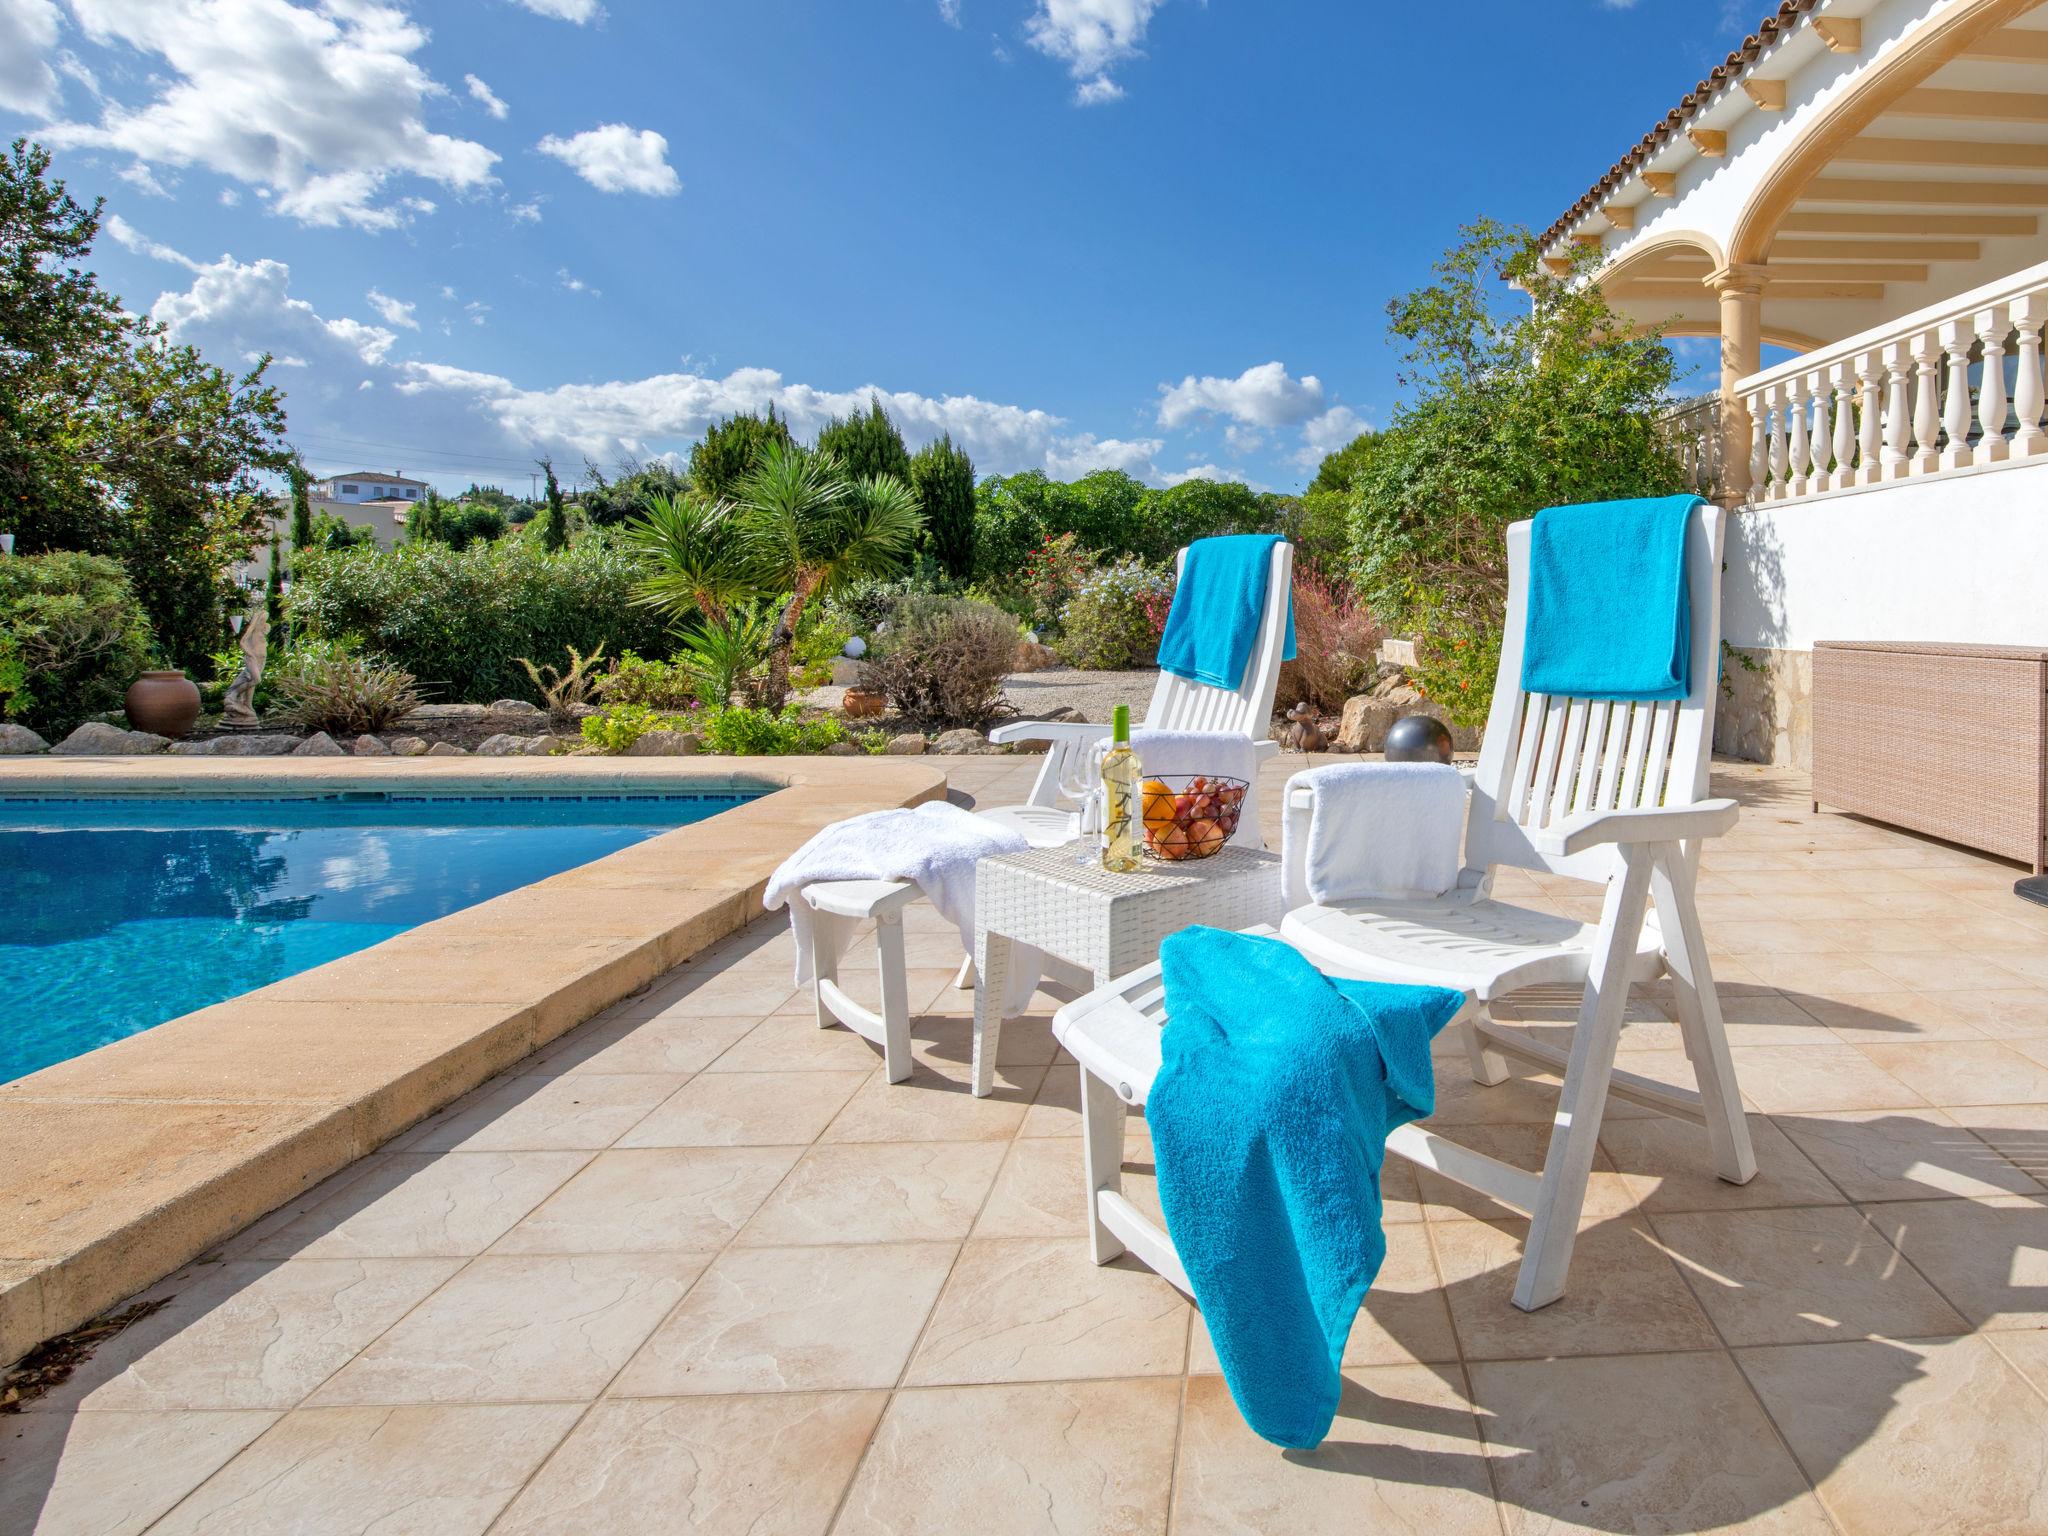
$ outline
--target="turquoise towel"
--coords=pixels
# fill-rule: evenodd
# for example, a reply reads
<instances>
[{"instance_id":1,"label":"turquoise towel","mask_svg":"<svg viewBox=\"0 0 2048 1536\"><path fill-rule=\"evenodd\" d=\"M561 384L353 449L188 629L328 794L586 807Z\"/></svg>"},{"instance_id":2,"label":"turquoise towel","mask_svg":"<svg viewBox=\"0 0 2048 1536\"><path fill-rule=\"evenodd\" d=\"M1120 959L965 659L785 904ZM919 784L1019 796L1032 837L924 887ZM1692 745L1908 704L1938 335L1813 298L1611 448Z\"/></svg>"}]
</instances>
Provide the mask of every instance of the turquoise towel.
<instances>
[{"instance_id":1,"label":"turquoise towel","mask_svg":"<svg viewBox=\"0 0 2048 1536\"><path fill-rule=\"evenodd\" d=\"M1690 692L1690 608L1685 566L1685 526L1701 499L1690 494L1550 508L1538 513L1532 533L1522 681L1523 691L1563 697L1637 701L1678 700Z\"/></svg>"},{"instance_id":2,"label":"turquoise towel","mask_svg":"<svg viewBox=\"0 0 2048 1536\"><path fill-rule=\"evenodd\" d=\"M1199 1303L1233 1397L1250 1426L1267 1440L1289 1448L1314 1448L1327 1434L1341 1395L1339 1362L1363 1296L1385 1257L1379 1178L1388 1133L1434 1109L1430 1041L1464 1004L1463 993L1438 988L1333 980L1280 940L1194 926L1165 940L1161 960L1169 1020L1162 1037L1163 1060L1146 1105L1166 1225Z\"/></svg>"},{"instance_id":3,"label":"turquoise towel","mask_svg":"<svg viewBox=\"0 0 2048 1536\"><path fill-rule=\"evenodd\" d=\"M1158 664L1168 673L1227 690L1239 689L1255 644L1264 609L1274 546L1282 541L1278 535L1236 535L1199 539L1189 545L1158 651ZM1295 657L1293 605L1290 591L1283 661Z\"/></svg>"}]
</instances>

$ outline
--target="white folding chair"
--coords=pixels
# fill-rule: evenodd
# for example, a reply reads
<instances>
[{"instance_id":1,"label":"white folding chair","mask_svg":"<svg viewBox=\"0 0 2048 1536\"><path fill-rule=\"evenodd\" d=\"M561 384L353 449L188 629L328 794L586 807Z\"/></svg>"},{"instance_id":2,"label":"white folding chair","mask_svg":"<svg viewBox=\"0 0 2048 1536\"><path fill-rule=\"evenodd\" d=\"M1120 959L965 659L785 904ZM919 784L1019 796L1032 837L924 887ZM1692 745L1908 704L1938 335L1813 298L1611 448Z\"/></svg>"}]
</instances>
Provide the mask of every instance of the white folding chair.
<instances>
[{"instance_id":1,"label":"white folding chair","mask_svg":"<svg viewBox=\"0 0 2048 1536\"><path fill-rule=\"evenodd\" d=\"M1512 1299L1530 1311L1562 1295L1608 1093L1703 1126L1719 1176L1743 1184L1757 1171L1693 896L1700 842L1735 825L1735 801L1705 799L1719 663L1719 577L1725 522L1723 511L1703 505L1688 523L1685 554L1691 607L1691 678L1685 699L1655 704L1526 695L1520 689L1530 524L1508 530L1510 588L1499 674L1467 813L1463 870L1455 889L1437 900L1310 903L1301 858L1310 806L1305 795L1291 793L1285 810L1297 855L1283 872L1290 909L1279 932L1328 974L1461 988L1469 1000L1460 1016L1474 1079L1489 1086L1505 1080L1507 1054L1563 1075L1563 1087L1542 1174L1533 1174L1410 1125L1390 1136L1387 1148L1530 1215L1531 1228ZM1099 1262L1127 1248L1180 1284L1169 1240L1117 1193L1124 1105L1142 1103L1158 1064L1164 1005L1156 965L1073 1003L1055 1015L1055 1034L1081 1065L1093 1245ZM1685 1090L1613 1068L1629 985L1668 974L1697 1090ZM1604 885L1602 917L1588 924L1492 900L1492 870L1505 865ZM1492 1021L1491 1004L1524 987L1564 984L1583 987L1578 1020L1568 1052Z\"/></svg>"},{"instance_id":2,"label":"white folding chair","mask_svg":"<svg viewBox=\"0 0 2048 1536\"><path fill-rule=\"evenodd\" d=\"M903 910L921 895L914 885L898 881L847 881L810 884L795 899L808 901L815 912L876 923L881 1007L871 1010L853 999L839 983L827 924L813 924L817 1013L821 1029L837 1021L882 1047L888 1081L903 1081L913 1067L908 1044L907 979L901 924ZM1160 672L1143 723L1146 729L1243 733L1253 738L1261 764L1281 750L1269 735L1290 606L1293 546L1283 540L1275 546L1257 640L1238 689L1227 690ZM1063 788L1090 778L1098 748L1109 738L1109 725L1026 721L998 727L989 736L995 744L1042 740L1047 746L1028 801L977 813L1019 830L1034 847L1060 846L1079 835L1079 812L1061 804ZM1258 827L1258 786L1255 778L1243 807L1241 824ZM974 985L971 958L961 965L956 984L965 989ZM1175 565L1184 566L1187 550L1181 550Z\"/></svg>"}]
</instances>

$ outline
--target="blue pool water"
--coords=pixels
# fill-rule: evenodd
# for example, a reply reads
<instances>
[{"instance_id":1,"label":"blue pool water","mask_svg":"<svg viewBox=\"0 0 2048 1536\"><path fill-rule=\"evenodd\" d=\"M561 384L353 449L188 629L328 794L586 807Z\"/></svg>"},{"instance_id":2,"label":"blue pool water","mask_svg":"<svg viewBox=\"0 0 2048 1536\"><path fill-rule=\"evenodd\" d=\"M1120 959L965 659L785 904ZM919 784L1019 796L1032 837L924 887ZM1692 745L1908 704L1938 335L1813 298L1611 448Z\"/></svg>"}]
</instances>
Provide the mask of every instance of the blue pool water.
<instances>
[{"instance_id":1,"label":"blue pool water","mask_svg":"<svg viewBox=\"0 0 2048 1536\"><path fill-rule=\"evenodd\" d=\"M753 799L760 791L737 788L724 793L453 796L335 795L243 800L186 798L0 799L0 1081L10 1080L205 1006L375 944L399 932Z\"/></svg>"}]
</instances>

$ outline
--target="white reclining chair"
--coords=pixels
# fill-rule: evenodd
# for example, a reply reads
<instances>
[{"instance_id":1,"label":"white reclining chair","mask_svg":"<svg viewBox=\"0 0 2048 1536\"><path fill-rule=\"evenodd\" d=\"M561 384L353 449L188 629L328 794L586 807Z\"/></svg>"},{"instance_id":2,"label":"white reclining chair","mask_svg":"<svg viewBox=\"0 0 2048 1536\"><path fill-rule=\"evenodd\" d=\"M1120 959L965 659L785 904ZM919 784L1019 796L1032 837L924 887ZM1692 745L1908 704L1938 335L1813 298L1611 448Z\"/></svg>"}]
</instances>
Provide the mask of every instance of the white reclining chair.
<instances>
[{"instance_id":1,"label":"white reclining chair","mask_svg":"<svg viewBox=\"0 0 2048 1536\"><path fill-rule=\"evenodd\" d=\"M816 882L798 895L820 913L876 923L880 1009L864 1007L841 986L829 944L819 943L813 952L817 1017L821 1029L839 1022L882 1047L888 1081L899 1082L910 1076L908 989L901 913L922 894L914 883L889 880ZM1160 671L1142 726L1146 729L1243 733L1253 738L1261 764L1279 754L1279 744L1268 737L1290 609L1293 546L1284 540L1275 545L1257 639L1238 689L1226 690ZM1020 830L1034 847L1060 846L1079 835L1079 811L1062 804L1063 786L1088 782L1093 776L1097 749L1109 738L1110 726L1103 724L1020 721L991 731L992 744L1043 741L1047 745L1028 802L977 813ZM1241 824L1258 829L1258 787L1255 779L1247 794ZM973 986L971 958L961 966L957 985ZM1176 559L1177 570L1185 562L1185 548Z\"/></svg>"},{"instance_id":2,"label":"white reclining chair","mask_svg":"<svg viewBox=\"0 0 2048 1536\"><path fill-rule=\"evenodd\" d=\"M1328 974L1460 988L1469 1000L1460 1017L1475 1080L1493 1086L1507 1078L1506 1054L1563 1075L1562 1093L1542 1174L1532 1174L1410 1124L1389 1137L1388 1149L1530 1215L1532 1225L1512 1300L1530 1311L1562 1295L1608 1093L1702 1126L1719 1176L1743 1184L1757 1171L1693 897L1700 840L1727 832L1738 818L1735 801L1705 799L1719 661L1719 588L1725 513L1706 505L1694 511L1685 540L1691 614L1691 683L1683 701L1650 704L1526 695L1520 689L1530 524L1508 530L1510 588L1500 669L1467 814L1463 871L1454 891L1434 900L1309 904L1301 858L1309 809L1305 796L1291 795L1286 810L1294 855L1284 873L1289 908L1279 933ZM1093 1254L1102 1263L1128 1249L1185 1290L1187 1282L1167 1236L1119 1194L1125 1105L1142 1105L1158 1068L1165 1004L1156 964L1059 1010L1054 1033L1080 1064ZM1669 974L1696 1092L1614 1069L1614 1058L1630 985ZM1605 887L1601 919L1587 924L1492 900L1490 871L1502 865L1579 878ZM1524 987L1582 985L1579 1017L1568 1053L1491 1021L1490 1004Z\"/></svg>"}]
</instances>

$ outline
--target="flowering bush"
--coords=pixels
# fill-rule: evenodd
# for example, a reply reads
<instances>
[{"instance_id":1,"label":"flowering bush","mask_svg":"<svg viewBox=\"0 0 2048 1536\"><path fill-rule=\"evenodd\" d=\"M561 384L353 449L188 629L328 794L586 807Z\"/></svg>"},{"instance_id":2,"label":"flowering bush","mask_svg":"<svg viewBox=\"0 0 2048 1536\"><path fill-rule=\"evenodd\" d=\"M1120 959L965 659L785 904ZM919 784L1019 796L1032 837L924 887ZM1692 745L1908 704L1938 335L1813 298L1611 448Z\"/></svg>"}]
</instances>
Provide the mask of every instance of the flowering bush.
<instances>
[{"instance_id":1,"label":"flowering bush","mask_svg":"<svg viewBox=\"0 0 2048 1536\"><path fill-rule=\"evenodd\" d=\"M1282 665L1275 707L1283 711L1305 701L1323 713L1338 713L1348 698L1369 686L1376 673L1378 648L1385 634L1374 616L1347 586L1334 582L1313 566L1296 568L1293 584L1297 658Z\"/></svg>"},{"instance_id":2,"label":"flowering bush","mask_svg":"<svg viewBox=\"0 0 2048 1536\"><path fill-rule=\"evenodd\" d=\"M1031 609L1031 623L1045 630L1059 623L1066 605L1096 570L1098 557L1082 547L1077 535L1071 532L1046 537L1026 559L1021 578L1022 591Z\"/></svg>"},{"instance_id":3,"label":"flowering bush","mask_svg":"<svg viewBox=\"0 0 2048 1536\"><path fill-rule=\"evenodd\" d=\"M1485 724L1499 663L1501 636L1497 627L1465 626L1442 621L1420 637L1414 681L1424 696L1441 705L1453 725L1476 726Z\"/></svg>"},{"instance_id":4,"label":"flowering bush","mask_svg":"<svg viewBox=\"0 0 2048 1536\"><path fill-rule=\"evenodd\" d=\"M1087 578L1060 612L1061 633L1054 643L1055 652L1071 666L1108 671L1148 664L1155 658L1173 588L1165 577L1137 560L1128 560L1102 569Z\"/></svg>"}]
</instances>

